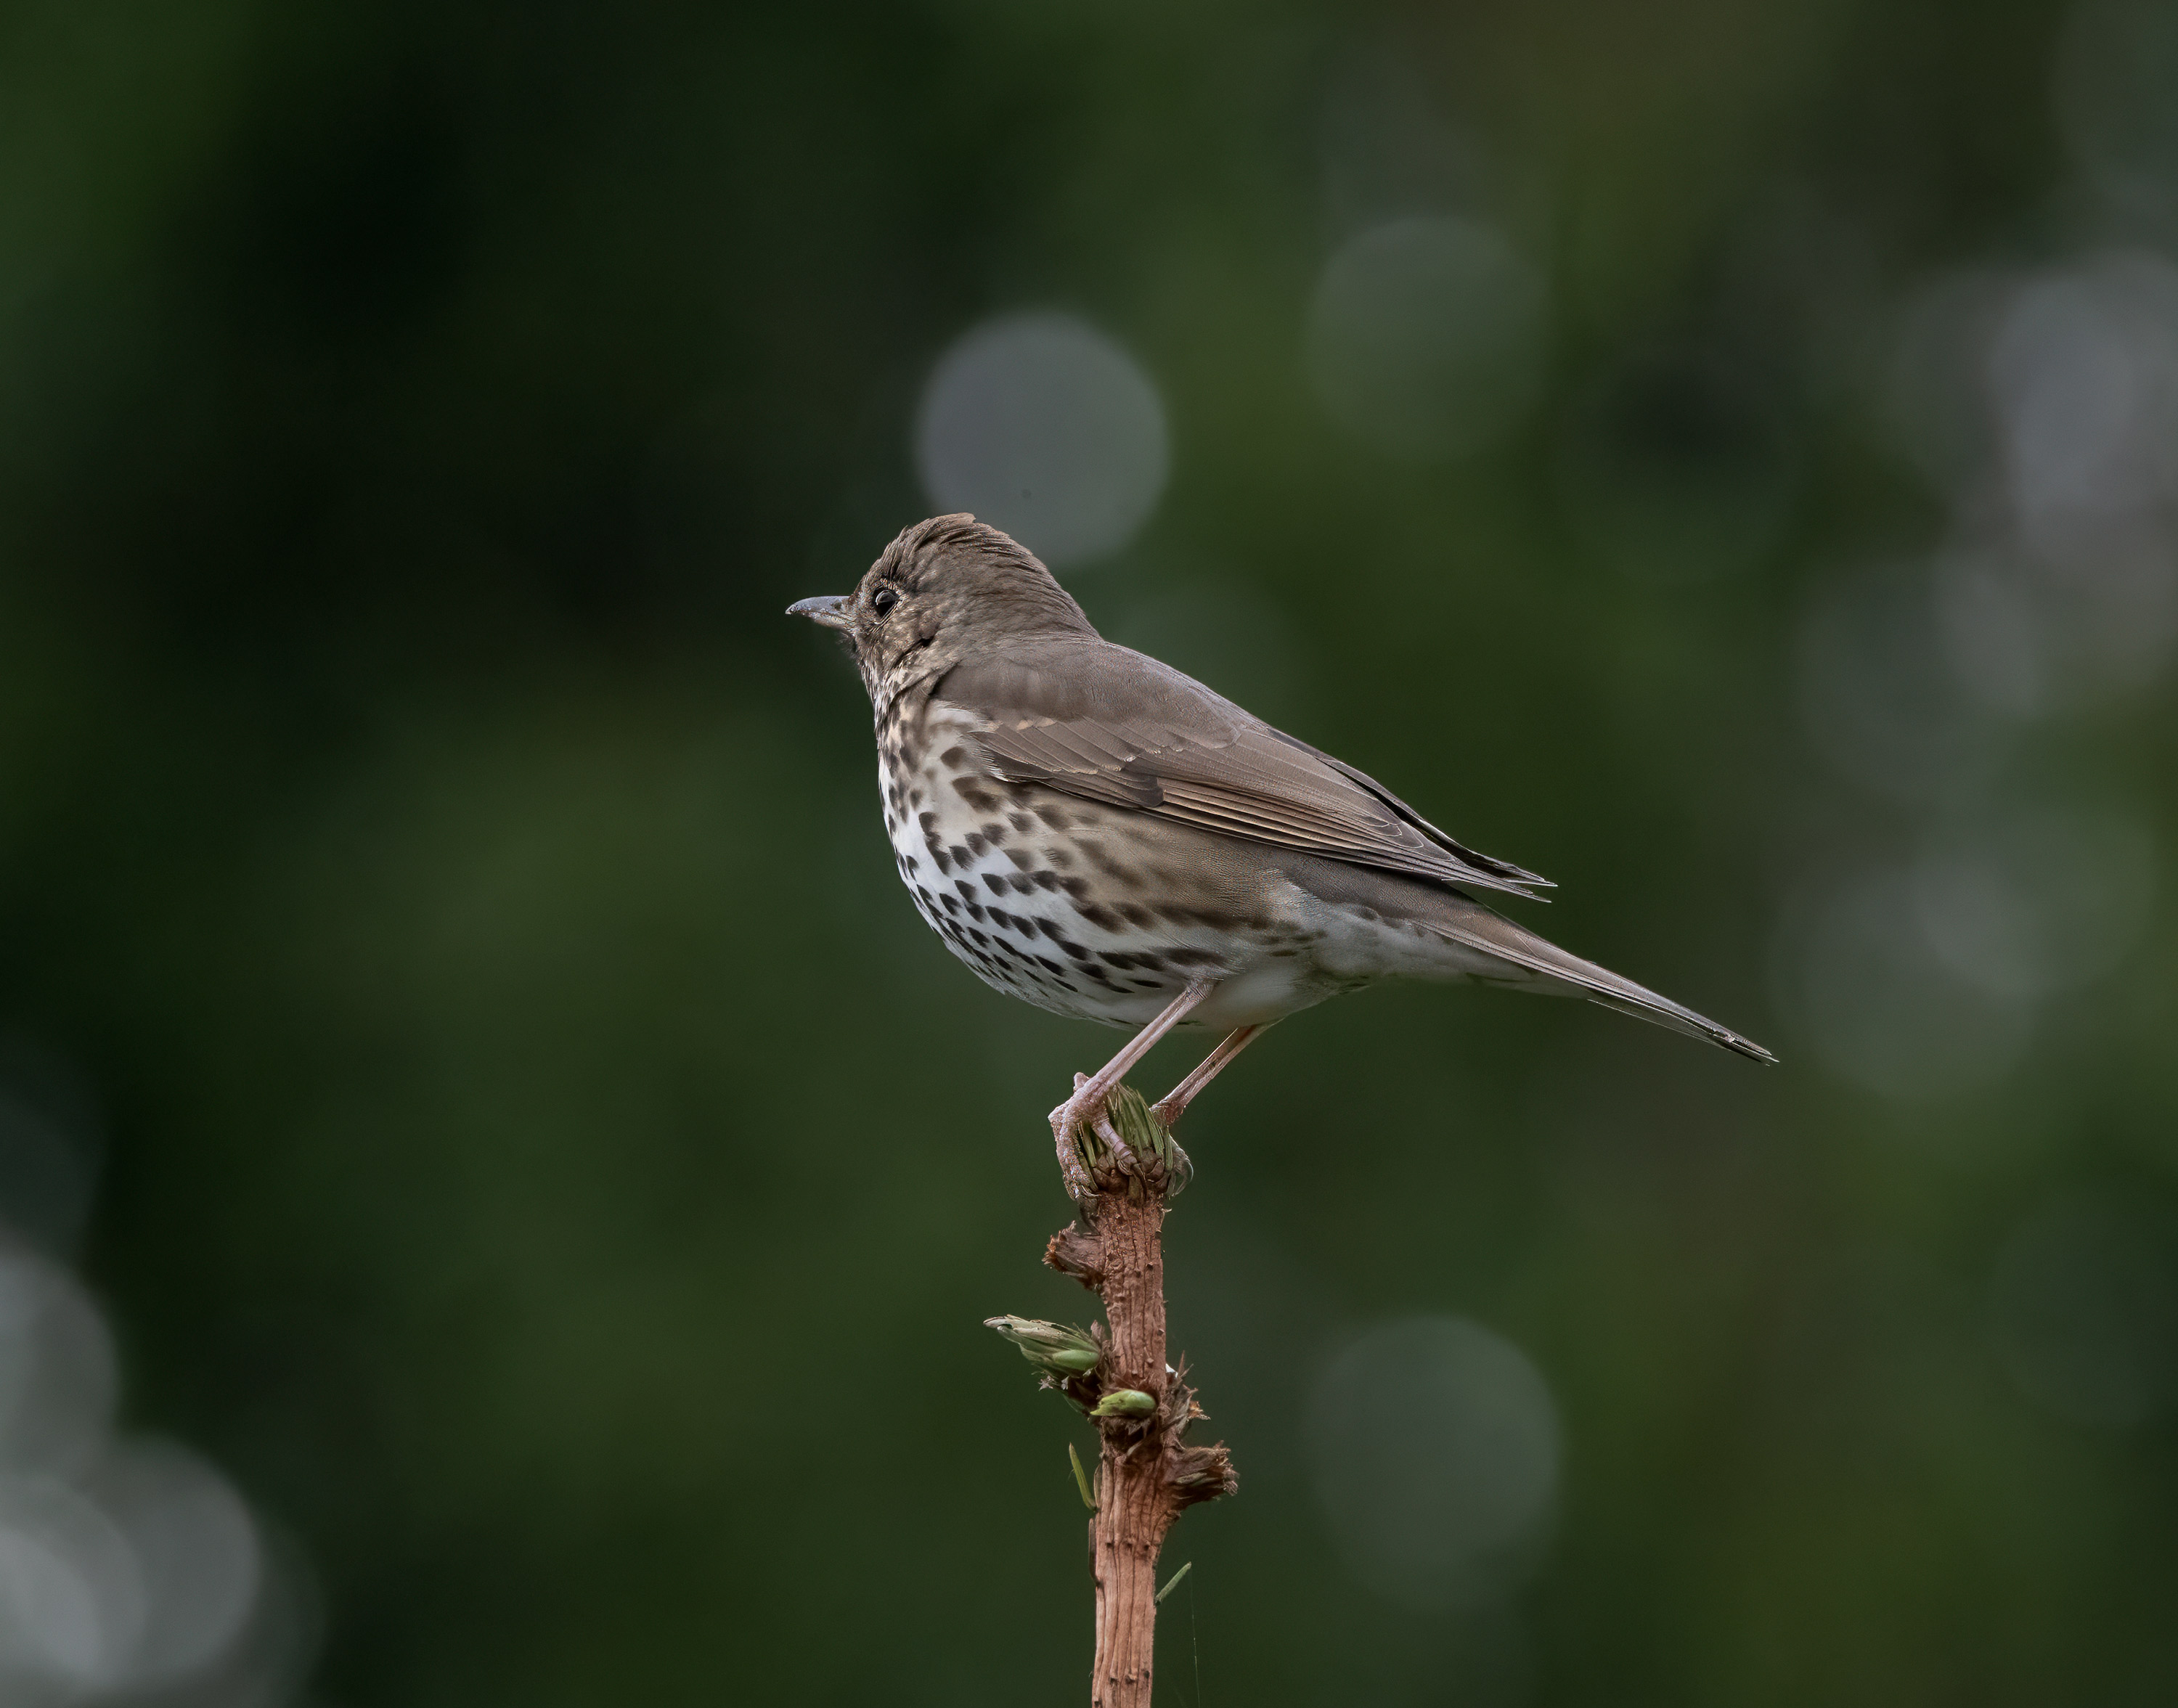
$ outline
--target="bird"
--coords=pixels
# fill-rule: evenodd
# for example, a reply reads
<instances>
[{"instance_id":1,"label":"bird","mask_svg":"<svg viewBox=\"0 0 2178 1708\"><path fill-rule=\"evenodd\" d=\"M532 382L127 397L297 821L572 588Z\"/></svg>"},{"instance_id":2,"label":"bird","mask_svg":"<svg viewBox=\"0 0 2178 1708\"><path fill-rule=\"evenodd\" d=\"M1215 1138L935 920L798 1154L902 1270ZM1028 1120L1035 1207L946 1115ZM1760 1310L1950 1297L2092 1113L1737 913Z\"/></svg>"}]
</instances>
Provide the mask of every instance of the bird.
<instances>
[{"instance_id":1,"label":"bird","mask_svg":"<svg viewBox=\"0 0 2178 1708\"><path fill-rule=\"evenodd\" d=\"M1125 1166L1138 1165L1103 1112L1109 1094L1156 1043L1179 1026L1218 1029L1225 1037L1152 1111L1168 1132L1204 1088L1271 1025L1328 999L1394 977L1434 979L1585 999L1770 1065L1773 1054L1743 1035L1550 942L1478 900L1477 891L1533 899L1549 880L1461 844L1370 775L1263 721L1174 667L1103 638L1039 558L999 529L961 512L928 518L900 531L849 594L804 598L788 609L842 636L873 704L884 823L897 871L922 918L985 985L1053 1013L1131 1030L1135 1036L1049 1114L1061 1167L1075 1196L1094 1192L1075 1150L1083 1128L1097 1130Z\"/></svg>"}]
</instances>

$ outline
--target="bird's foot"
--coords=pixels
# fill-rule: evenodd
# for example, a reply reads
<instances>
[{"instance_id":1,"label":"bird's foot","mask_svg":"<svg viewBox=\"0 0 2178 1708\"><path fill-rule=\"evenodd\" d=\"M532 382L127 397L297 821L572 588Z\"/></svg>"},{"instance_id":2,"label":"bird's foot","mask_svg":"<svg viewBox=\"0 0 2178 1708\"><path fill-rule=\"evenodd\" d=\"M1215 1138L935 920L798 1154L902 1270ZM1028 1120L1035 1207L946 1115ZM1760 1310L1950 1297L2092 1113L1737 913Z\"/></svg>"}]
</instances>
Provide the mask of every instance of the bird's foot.
<instances>
[{"instance_id":1,"label":"bird's foot","mask_svg":"<svg viewBox=\"0 0 2178 1708\"><path fill-rule=\"evenodd\" d=\"M1086 1163L1083 1161L1075 1131L1061 1130L1057 1121L1053 1121L1056 1155L1066 1192L1079 1204L1086 1206L1098 1196L1097 1184Z\"/></svg>"},{"instance_id":2,"label":"bird's foot","mask_svg":"<svg viewBox=\"0 0 2178 1708\"><path fill-rule=\"evenodd\" d=\"M1083 1146L1084 1132L1093 1132L1103 1140L1117 1169L1126 1174L1140 1173L1135 1152L1119 1135L1104 1107L1108 1090L1093 1087L1089 1075L1076 1073L1074 1095L1049 1113L1059 1163L1070 1195L1083 1203L1098 1195L1093 1171L1093 1147Z\"/></svg>"},{"instance_id":3,"label":"bird's foot","mask_svg":"<svg viewBox=\"0 0 2178 1708\"><path fill-rule=\"evenodd\" d=\"M1194 1172L1191 1158L1166 1128L1164 1147L1168 1154L1166 1163L1168 1182L1166 1189L1168 1196L1176 1196L1192 1180Z\"/></svg>"},{"instance_id":4,"label":"bird's foot","mask_svg":"<svg viewBox=\"0 0 2178 1708\"><path fill-rule=\"evenodd\" d=\"M1170 1190L1174 1195L1193 1179L1191 1159L1173 1135L1173 1129L1186 1108L1189 1099L1169 1097L1149 1107L1149 1115L1163 1134L1163 1147L1169 1158L1167 1165L1174 1183Z\"/></svg>"},{"instance_id":5,"label":"bird's foot","mask_svg":"<svg viewBox=\"0 0 2178 1708\"><path fill-rule=\"evenodd\" d=\"M1070 1195L1083 1202L1119 1181L1130 1178L1152 1191L1177 1194L1192 1177L1192 1163L1169 1135L1168 1127L1130 1091L1125 1092L1136 1136L1130 1142L1108 1103L1125 1089L1115 1086L1097 1092L1087 1075L1076 1074L1075 1095L1050 1114L1061 1171ZM1143 1129L1145 1116L1152 1125Z\"/></svg>"}]
</instances>

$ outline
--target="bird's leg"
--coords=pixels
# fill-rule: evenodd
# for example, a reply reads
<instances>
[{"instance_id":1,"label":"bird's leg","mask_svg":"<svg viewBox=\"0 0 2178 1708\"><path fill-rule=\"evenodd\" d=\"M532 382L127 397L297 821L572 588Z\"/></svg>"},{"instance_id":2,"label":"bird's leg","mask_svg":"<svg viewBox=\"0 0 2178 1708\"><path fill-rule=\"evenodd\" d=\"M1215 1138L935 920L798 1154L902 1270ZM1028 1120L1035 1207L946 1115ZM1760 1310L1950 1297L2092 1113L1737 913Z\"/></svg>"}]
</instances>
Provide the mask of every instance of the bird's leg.
<instances>
[{"instance_id":1,"label":"bird's leg","mask_svg":"<svg viewBox=\"0 0 2178 1708\"><path fill-rule=\"evenodd\" d=\"M1274 1021L1241 1026L1229 1034L1196 1068L1152 1109L1152 1114L1168 1130L1175 1125L1192 1101L1232 1060Z\"/></svg>"},{"instance_id":2,"label":"bird's leg","mask_svg":"<svg viewBox=\"0 0 2178 1708\"><path fill-rule=\"evenodd\" d=\"M1130 1148L1119 1138L1113 1124L1102 1118L1104 1102L1110 1091L1156 1043L1214 991L1215 982L1203 979L1191 983L1093 1076L1077 1076L1073 1095L1049 1114L1059 1162L1070 1189L1076 1187L1080 1167L1073 1154L1075 1137L1084 1125L1092 1125L1105 1140L1121 1166L1133 1172L1136 1163Z\"/></svg>"}]
</instances>

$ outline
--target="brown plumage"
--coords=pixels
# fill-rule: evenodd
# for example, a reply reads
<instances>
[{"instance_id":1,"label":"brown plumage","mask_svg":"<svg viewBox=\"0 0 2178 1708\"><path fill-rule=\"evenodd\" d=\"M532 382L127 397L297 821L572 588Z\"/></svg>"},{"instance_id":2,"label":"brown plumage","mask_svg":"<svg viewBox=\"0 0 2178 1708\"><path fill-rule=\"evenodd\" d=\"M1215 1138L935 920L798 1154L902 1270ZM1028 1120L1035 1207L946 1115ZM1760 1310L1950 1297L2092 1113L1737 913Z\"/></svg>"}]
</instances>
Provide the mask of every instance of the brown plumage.
<instances>
[{"instance_id":1,"label":"brown plumage","mask_svg":"<svg viewBox=\"0 0 2178 1708\"><path fill-rule=\"evenodd\" d=\"M1073 1128L1098 1114L1103 1095L1154 1040L1176 1024L1229 1026L1234 1034L1159 1108L1168 1121L1264 1026L1331 995L1393 976L1466 979L1595 1001L1766 1062L1770 1053L1732 1031L1548 942L1474 899L1475 888L1527 896L1547 880L1462 845L1367 775L1277 730L1168 665L1104 640L1040 562L1008 536L960 514L926 520L896 537L851 595L804 600L792 608L846 637L875 709L886 823L900 873L924 917L985 983L1055 1011L1143 1031L1053 1114L1065 1159Z\"/></svg>"}]
</instances>

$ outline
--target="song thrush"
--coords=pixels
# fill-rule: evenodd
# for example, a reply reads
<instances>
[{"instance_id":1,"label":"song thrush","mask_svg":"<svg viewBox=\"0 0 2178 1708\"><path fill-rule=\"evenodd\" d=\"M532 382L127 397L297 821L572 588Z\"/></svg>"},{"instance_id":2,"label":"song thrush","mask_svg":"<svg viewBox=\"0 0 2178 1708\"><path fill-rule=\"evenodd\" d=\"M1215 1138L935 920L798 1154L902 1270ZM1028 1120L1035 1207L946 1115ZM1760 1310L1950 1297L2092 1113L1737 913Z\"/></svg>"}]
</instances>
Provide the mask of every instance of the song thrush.
<instances>
[{"instance_id":1,"label":"song thrush","mask_svg":"<svg viewBox=\"0 0 2178 1708\"><path fill-rule=\"evenodd\" d=\"M1528 896L1548 880L1464 846L1364 773L1269 725L1168 665L1104 639L1038 560L1006 534L962 514L933 517L902 531L849 595L804 599L790 610L842 632L874 705L884 818L900 874L925 920L987 985L1059 1014L1137 1030L1136 1036L1051 1114L1062 1165L1077 1194L1087 1189L1072 1140L1090 1122L1130 1161L1101 1111L1108 1093L1157 1039L1180 1024L1229 1028L1229 1036L1155 1109L1168 1126L1239 1052L1275 1021L1335 995L1394 976L1464 981L1588 999L1768 1063L1776 1059L1756 1043L1606 969L1569 954L1475 900L1478 888Z\"/></svg>"}]
</instances>

